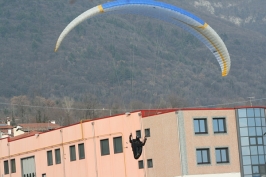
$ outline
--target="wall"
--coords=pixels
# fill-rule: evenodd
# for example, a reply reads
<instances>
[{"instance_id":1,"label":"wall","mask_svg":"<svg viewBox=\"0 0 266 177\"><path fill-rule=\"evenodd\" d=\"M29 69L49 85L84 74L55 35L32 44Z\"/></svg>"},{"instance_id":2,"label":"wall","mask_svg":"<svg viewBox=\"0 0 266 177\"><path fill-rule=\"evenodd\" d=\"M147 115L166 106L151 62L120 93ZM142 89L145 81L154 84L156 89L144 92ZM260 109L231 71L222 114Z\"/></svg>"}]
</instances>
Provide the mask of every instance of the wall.
<instances>
[{"instance_id":1,"label":"wall","mask_svg":"<svg viewBox=\"0 0 266 177\"><path fill-rule=\"evenodd\" d=\"M143 118L143 135L145 129L149 128L150 130L151 137L148 137L146 147L145 145L145 150L144 154L141 158L144 162L145 167L147 176L152 177L171 177L181 175L181 169L179 149L179 142L177 124L177 117L174 111L169 113L162 114ZM153 168L147 168L147 159L153 159Z\"/></svg>"},{"instance_id":2,"label":"wall","mask_svg":"<svg viewBox=\"0 0 266 177\"><path fill-rule=\"evenodd\" d=\"M4 176L11 176L16 177L21 176L21 159L27 157L34 156L36 164L36 175L40 176L45 173L48 176L58 176L71 177L75 176L84 177L90 176L105 177L144 177L144 170L139 170L137 161L133 158L133 154L128 139L130 133L140 129L140 122L141 118L138 112L127 115L121 115L109 118L105 118L91 121L84 121L70 126L44 133L39 134L39 136L33 136L9 142L10 157L8 153L7 139L0 139L0 173ZM4 171L3 161L8 160L13 158L16 158L16 173L4 175L3 169ZM113 143L113 137L122 136L123 144L123 153L114 154ZM100 140L109 138L110 155L101 156L100 144ZM78 144L84 143L85 147L85 159L79 160L78 151ZM70 157L69 146L73 145L76 145L76 161L70 161ZM61 154L61 164L55 164L55 155L54 150L60 148ZM49 151L52 150L53 156L53 165L49 166L47 164L47 151Z\"/></svg>"},{"instance_id":3,"label":"wall","mask_svg":"<svg viewBox=\"0 0 266 177\"><path fill-rule=\"evenodd\" d=\"M180 111L179 114L184 120L185 133L186 145L187 156L188 174L186 175L207 174L230 173L239 173L240 171L239 153L237 133L236 124L235 109L223 109L219 110L213 109L215 110L194 110ZM201 165L197 165L196 152L196 148L210 148L210 158L211 164ZM229 147L229 163L221 164L216 164L215 151L215 147ZM227 133L219 134L213 134L213 127L212 118L216 117L225 117L226 121ZM201 134L197 135L194 133L193 118L207 118L208 134Z\"/></svg>"}]
</instances>

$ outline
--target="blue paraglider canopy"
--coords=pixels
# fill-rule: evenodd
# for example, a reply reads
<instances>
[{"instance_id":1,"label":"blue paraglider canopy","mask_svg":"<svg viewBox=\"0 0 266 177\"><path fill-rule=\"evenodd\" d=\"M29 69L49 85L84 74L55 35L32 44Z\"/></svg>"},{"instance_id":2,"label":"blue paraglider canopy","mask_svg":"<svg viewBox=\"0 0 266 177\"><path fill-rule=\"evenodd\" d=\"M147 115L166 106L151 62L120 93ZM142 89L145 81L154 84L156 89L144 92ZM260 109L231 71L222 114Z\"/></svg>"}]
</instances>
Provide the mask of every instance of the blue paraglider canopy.
<instances>
[{"instance_id":1,"label":"blue paraglider canopy","mask_svg":"<svg viewBox=\"0 0 266 177\"><path fill-rule=\"evenodd\" d=\"M201 19L193 14L187 11L173 5L157 1L151 0L118 0L116 1L108 2L104 4L94 7L86 11L81 14L68 24L60 35L58 39L55 47L55 51L57 51L61 43L67 34L74 28L81 23L87 19L100 14L104 13L113 14L111 13L122 14L132 14L141 15L157 19L168 22L180 27L189 32L199 39L202 42L206 45L216 58L220 66L222 72L222 76L226 76L229 72L231 64L230 56L226 47L224 43L217 33L205 22Z\"/></svg>"}]
</instances>

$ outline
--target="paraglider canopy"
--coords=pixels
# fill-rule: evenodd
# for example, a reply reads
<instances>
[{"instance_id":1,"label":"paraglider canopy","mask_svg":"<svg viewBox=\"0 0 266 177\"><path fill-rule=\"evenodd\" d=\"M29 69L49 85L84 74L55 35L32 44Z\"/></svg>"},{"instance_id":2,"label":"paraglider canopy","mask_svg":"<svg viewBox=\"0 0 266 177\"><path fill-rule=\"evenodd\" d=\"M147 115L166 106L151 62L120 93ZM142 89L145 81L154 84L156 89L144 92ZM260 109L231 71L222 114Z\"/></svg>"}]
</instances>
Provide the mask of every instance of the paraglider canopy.
<instances>
[{"instance_id":1,"label":"paraglider canopy","mask_svg":"<svg viewBox=\"0 0 266 177\"><path fill-rule=\"evenodd\" d=\"M159 19L173 24L180 27L189 32L199 39L202 42L206 45L216 58L220 66L222 72L222 76L226 76L229 72L231 64L230 57L227 49L224 43L217 33L206 23L203 20L191 13L175 6L165 3L157 1L151 0L118 0L116 1L108 2L104 4L94 7L86 11L81 14L68 24L60 35L58 39L55 47L55 51L57 51L61 43L67 34L80 23L93 16L98 15L102 13L130 14L142 15L153 18Z\"/></svg>"}]
</instances>

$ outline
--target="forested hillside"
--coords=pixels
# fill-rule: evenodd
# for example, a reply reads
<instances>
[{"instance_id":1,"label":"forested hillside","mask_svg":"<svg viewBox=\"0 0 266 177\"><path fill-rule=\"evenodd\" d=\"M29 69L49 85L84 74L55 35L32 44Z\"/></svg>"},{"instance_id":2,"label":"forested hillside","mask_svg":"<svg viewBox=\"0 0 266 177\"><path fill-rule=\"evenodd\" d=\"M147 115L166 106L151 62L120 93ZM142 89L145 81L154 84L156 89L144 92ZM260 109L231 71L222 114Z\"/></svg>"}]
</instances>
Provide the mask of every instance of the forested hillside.
<instances>
[{"instance_id":1,"label":"forested hillside","mask_svg":"<svg viewBox=\"0 0 266 177\"><path fill-rule=\"evenodd\" d=\"M84 109L108 108L120 112L144 108L148 109L166 107L193 107L238 102L245 104L249 97L262 100L254 102L254 104L265 104L266 92L266 57L266 10L266 0L248 1L229 0L217 1L195 0L162 0L194 13L207 22L223 38L231 57L231 69L228 77L222 77L219 65L212 53L200 42L193 36L182 29L162 21L134 15L102 15L88 20L80 25L69 34L63 42L58 52L54 53L55 42L62 31L69 22L84 11L106 1L77 0L74 4L61 0L33 0L22 1L16 0L0 0L0 96L2 116L30 117L39 121L45 121L60 113L51 114L50 110L38 110L32 107L19 111L18 104L24 109L23 105L36 105L40 107L59 107L69 108L68 102L73 107ZM82 118L99 116L101 114L86 111L72 116L71 109L65 109L61 119L65 116ZM109 114L108 110L104 115Z\"/></svg>"}]
</instances>

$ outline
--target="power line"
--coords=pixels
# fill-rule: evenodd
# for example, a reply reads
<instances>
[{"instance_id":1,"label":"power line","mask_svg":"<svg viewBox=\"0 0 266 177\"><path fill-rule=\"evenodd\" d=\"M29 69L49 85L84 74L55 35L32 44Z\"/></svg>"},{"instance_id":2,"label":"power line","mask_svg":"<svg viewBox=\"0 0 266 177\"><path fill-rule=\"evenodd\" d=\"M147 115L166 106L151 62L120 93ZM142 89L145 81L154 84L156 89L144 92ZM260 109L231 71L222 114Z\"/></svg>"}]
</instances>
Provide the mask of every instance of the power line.
<instances>
[{"instance_id":1,"label":"power line","mask_svg":"<svg viewBox=\"0 0 266 177\"><path fill-rule=\"evenodd\" d=\"M235 104L246 103L251 101L251 102L255 101L259 101L266 100L266 98L262 98L258 99L253 99L252 101L250 100L246 101L234 102L230 103L216 104L212 105L200 106L196 106L199 107L209 107L222 106ZM194 108L192 107L184 107L187 108Z\"/></svg>"},{"instance_id":2,"label":"power line","mask_svg":"<svg viewBox=\"0 0 266 177\"><path fill-rule=\"evenodd\" d=\"M104 109L106 108L99 109L101 108L97 109L88 109L74 108L70 108L58 107L42 106L26 105L19 104L5 103L1 103L0 101L0 105L4 105L19 106L25 107L38 108L53 109L69 110L75 110L82 111L93 110L95 111L100 110L98 111L102 110L101 111L103 110L110 111L110 109Z\"/></svg>"},{"instance_id":3,"label":"power line","mask_svg":"<svg viewBox=\"0 0 266 177\"><path fill-rule=\"evenodd\" d=\"M20 104L16 104L0 102L0 106L1 105L18 106L34 108L38 108L53 109L57 109L64 110L68 109L68 110L85 111L106 111L115 110L119 110L123 111L125 109L119 109L101 108L91 109L75 108L69 108L59 107L43 106L26 105ZM201 106L187 107L182 107L185 108L193 108L198 107L196 108L212 107L223 106L237 104L249 103L251 101L249 100L247 101L242 101L229 103L217 104ZM266 98L261 98L259 99L253 99L252 102L266 100Z\"/></svg>"}]
</instances>

